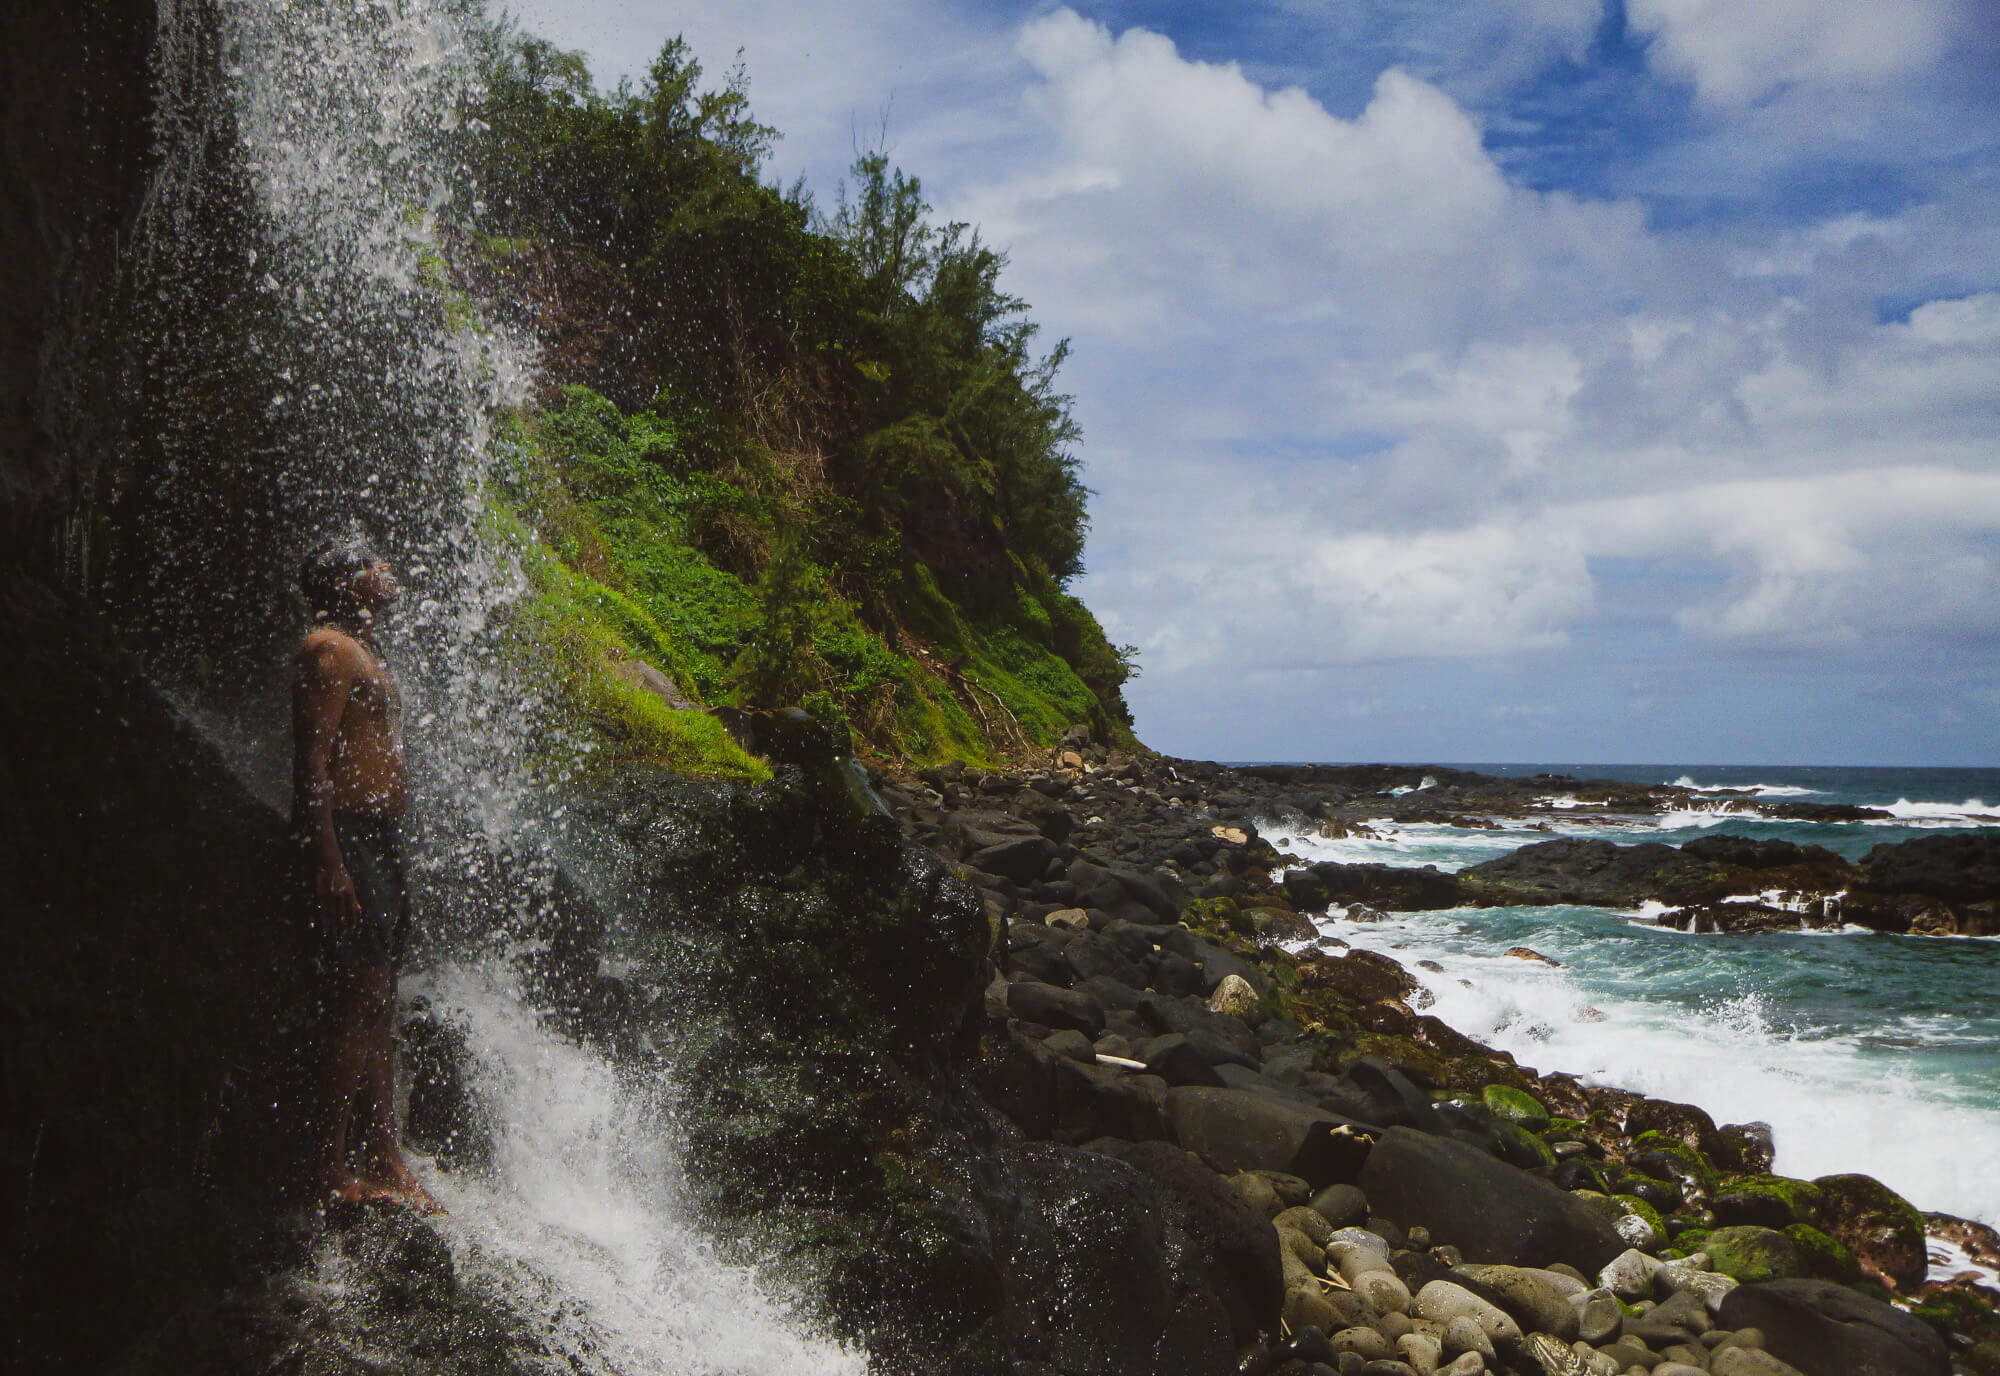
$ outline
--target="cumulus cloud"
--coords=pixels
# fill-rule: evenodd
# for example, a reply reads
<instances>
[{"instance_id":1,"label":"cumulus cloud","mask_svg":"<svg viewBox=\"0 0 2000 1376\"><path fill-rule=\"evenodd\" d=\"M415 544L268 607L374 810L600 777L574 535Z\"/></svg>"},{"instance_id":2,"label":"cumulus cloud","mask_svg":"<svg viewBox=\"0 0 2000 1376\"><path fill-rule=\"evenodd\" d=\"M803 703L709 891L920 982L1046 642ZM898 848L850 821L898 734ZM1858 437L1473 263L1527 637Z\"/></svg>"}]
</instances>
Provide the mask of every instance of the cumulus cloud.
<instances>
[{"instance_id":1,"label":"cumulus cloud","mask_svg":"<svg viewBox=\"0 0 2000 1376\"><path fill-rule=\"evenodd\" d=\"M1945 51L1961 14L1955 0L1901 0L1891 5L1872 0L1657 0L1627 0L1628 24L1650 40L1648 59L1657 70L1693 82L1699 100L1714 107L1748 104L1790 84L1846 86L1908 76L1934 63Z\"/></svg>"}]
</instances>

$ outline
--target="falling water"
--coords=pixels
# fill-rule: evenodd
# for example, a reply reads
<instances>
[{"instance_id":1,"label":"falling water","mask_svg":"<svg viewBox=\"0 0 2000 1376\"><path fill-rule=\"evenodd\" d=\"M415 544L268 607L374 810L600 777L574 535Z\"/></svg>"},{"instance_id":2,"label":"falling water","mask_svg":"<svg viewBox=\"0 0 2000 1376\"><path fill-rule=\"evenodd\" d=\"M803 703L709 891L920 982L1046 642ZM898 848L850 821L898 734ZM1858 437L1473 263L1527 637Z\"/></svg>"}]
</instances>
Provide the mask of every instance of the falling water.
<instances>
[{"instance_id":1,"label":"falling water","mask_svg":"<svg viewBox=\"0 0 2000 1376\"><path fill-rule=\"evenodd\" d=\"M405 591L384 637L400 678L418 801L411 822L426 940L404 993L423 991L465 1031L472 1089L494 1136L490 1169L445 1173L415 1163L452 1212L443 1226L463 1275L542 1321L549 1344L580 1370L665 1373L864 1370L861 1356L809 1336L751 1270L718 1259L693 1221L673 1152L672 1083L656 1068L627 1067L558 1035L529 1001L508 956L549 912L556 853L591 850L555 804L546 711L509 673L502 643L506 612L526 591L517 567L485 527L488 468L504 458L495 421L531 395L533 346L485 323L452 286L443 258L443 226L479 208L464 154L481 131L462 116L479 89L466 0L163 0L159 51L161 168L143 219L132 312L158 348L135 371L154 381L145 443L158 449L110 598L153 670L269 802L282 806L285 757L284 680L301 621L291 575L305 549L357 527L398 564Z\"/></svg>"}]
</instances>

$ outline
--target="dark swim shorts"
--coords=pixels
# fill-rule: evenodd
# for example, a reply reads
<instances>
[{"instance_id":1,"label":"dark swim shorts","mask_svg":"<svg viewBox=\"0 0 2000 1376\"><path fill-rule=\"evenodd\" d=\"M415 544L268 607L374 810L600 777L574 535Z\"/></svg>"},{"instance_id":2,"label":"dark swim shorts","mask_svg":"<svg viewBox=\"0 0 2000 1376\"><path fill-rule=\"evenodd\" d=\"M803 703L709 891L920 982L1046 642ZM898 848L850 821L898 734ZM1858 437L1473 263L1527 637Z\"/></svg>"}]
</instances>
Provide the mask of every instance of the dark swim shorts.
<instances>
[{"instance_id":1,"label":"dark swim shorts","mask_svg":"<svg viewBox=\"0 0 2000 1376\"><path fill-rule=\"evenodd\" d=\"M349 970L395 962L401 955L410 934L411 916L402 828L398 818L336 810L333 815L335 834L361 909L360 918L336 941L336 955L341 965Z\"/></svg>"}]
</instances>

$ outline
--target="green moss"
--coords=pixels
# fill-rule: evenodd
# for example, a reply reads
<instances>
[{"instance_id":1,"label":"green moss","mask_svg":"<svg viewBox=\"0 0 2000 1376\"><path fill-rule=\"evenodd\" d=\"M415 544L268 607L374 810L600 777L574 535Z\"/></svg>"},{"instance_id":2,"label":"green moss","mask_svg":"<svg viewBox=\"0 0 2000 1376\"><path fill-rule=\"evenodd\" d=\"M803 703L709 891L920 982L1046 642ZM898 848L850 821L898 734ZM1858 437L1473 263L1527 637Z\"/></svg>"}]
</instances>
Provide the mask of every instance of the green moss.
<instances>
[{"instance_id":1,"label":"green moss","mask_svg":"<svg viewBox=\"0 0 2000 1376\"><path fill-rule=\"evenodd\" d=\"M1495 1084L1486 1086L1481 1093L1482 1103L1495 1117L1533 1132L1539 1132L1549 1126L1551 1119L1547 1108L1535 1097L1521 1090Z\"/></svg>"},{"instance_id":2,"label":"green moss","mask_svg":"<svg viewBox=\"0 0 2000 1376\"><path fill-rule=\"evenodd\" d=\"M1631 1140L1627 1153L1628 1157L1647 1152L1658 1152L1677 1165L1677 1174L1695 1181L1706 1191L1713 1192L1720 1178L1718 1171L1702 1154L1677 1139L1659 1131L1646 1131Z\"/></svg>"},{"instance_id":3,"label":"green moss","mask_svg":"<svg viewBox=\"0 0 2000 1376\"><path fill-rule=\"evenodd\" d=\"M1496 1118L1489 1124L1489 1130L1501 1146L1503 1156L1509 1163L1526 1170L1550 1171L1556 1167L1557 1160L1547 1143L1518 1123L1502 1118ZM1496 1087L1487 1085L1488 1092Z\"/></svg>"},{"instance_id":4,"label":"green moss","mask_svg":"<svg viewBox=\"0 0 2000 1376\"><path fill-rule=\"evenodd\" d=\"M1628 1194L1615 1194L1609 1198L1620 1214L1640 1218L1652 1231L1656 1246L1665 1241L1668 1235L1663 1218L1655 1207L1640 1197Z\"/></svg>"},{"instance_id":5,"label":"green moss","mask_svg":"<svg viewBox=\"0 0 2000 1376\"><path fill-rule=\"evenodd\" d=\"M1858 1261L1846 1246L1823 1231L1803 1223L1795 1223L1781 1230L1791 1241L1810 1272L1814 1275L1845 1283L1861 1280L1862 1274Z\"/></svg>"},{"instance_id":6,"label":"green moss","mask_svg":"<svg viewBox=\"0 0 2000 1376\"><path fill-rule=\"evenodd\" d=\"M1782 1232L1754 1226L1716 1228L1709 1234L1702 1249L1708 1254L1713 1269L1746 1284L1806 1276L1810 1269L1791 1238Z\"/></svg>"},{"instance_id":7,"label":"green moss","mask_svg":"<svg viewBox=\"0 0 2000 1376\"><path fill-rule=\"evenodd\" d=\"M1769 1174L1732 1176L1723 1179L1715 1193L1719 1202L1732 1196L1767 1202L1783 1210L1794 1223L1809 1223L1817 1218L1823 1199L1823 1192L1812 1182Z\"/></svg>"},{"instance_id":8,"label":"green moss","mask_svg":"<svg viewBox=\"0 0 2000 1376\"><path fill-rule=\"evenodd\" d=\"M1699 1228L1691 1228L1672 1238L1672 1247L1660 1254L1667 1258L1686 1257L1703 1250L1710 1230Z\"/></svg>"}]
</instances>

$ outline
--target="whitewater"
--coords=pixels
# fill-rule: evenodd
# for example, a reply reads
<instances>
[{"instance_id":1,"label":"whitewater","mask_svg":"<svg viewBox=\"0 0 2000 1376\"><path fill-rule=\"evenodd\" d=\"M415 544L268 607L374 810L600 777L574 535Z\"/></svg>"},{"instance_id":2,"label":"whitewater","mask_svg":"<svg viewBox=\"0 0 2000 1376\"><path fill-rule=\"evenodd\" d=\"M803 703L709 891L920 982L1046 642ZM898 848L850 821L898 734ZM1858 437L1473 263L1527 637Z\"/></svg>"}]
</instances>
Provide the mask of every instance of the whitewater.
<instances>
[{"instance_id":1,"label":"whitewater","mask_svg":"<svg viewBox=\"0 0 2000 1376\"><path fill-rule=\"evenodd\" d=\"M1357 921L1336 906L1317 922L1323 934L1400 960L1435 999L1428 1012L1532 1067L1703 1107L1719 1122L1764 1121L1773 1127L1777 1172L1799 1177L1858 1171L1876 1176L1925 1209L2000 1224L2000 1015L1990 996L2000 977L2000 940L1884 936L1855 929L1746 936L1694 935L1652 925L1652 912L1564 906L1386 914ZM1622 769L1564 767L1576 775L1709 788L1711 802L1650 818L1592 817L1587 808L1567 809L1548 831L1378 824L1365 833L1327 840L1294 820L1261 824L1269 840L1300 860L1464 868L1557 835L1677 842L1718 830L1823 845L1855 858L1875 844L1948 827L1981 826L1982 797L2000 797L1993 771ZM1893 812L1893 820L1830 824L1753 820L1719 806L1755 789L1755 796L1875 806ZM1554 966L1503 954L1523 945L1560 963ZM1506 772L1543 773L1552 766L1516 766Z\"/></svg>"}]
</instances>

